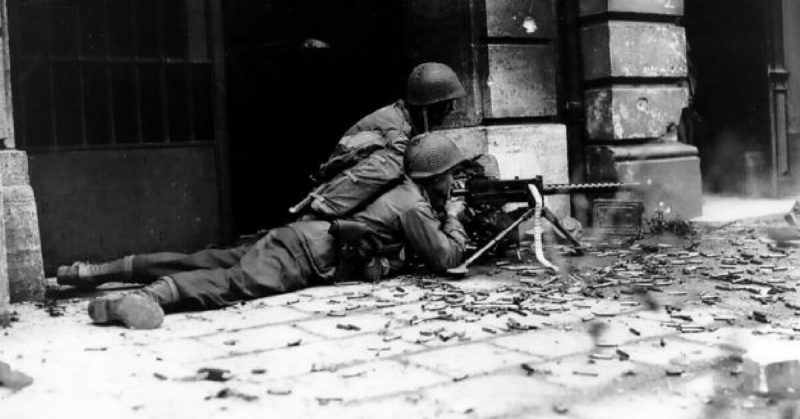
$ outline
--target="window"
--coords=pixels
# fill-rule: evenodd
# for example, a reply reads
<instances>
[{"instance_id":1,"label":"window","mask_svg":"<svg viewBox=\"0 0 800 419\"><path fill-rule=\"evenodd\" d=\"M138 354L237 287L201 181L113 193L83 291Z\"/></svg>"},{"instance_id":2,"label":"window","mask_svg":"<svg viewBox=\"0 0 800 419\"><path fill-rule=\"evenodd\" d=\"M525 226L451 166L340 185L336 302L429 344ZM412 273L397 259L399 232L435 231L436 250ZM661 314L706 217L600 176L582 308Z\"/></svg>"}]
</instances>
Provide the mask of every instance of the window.
<instances>
[{"instance_id":1,"label":"window","mask_svg":"<svg viewBox=\"0 0 800 419\"><path fill-rule=\"evenodd\" d=\"M214 140L214 88L207 0L8 0L14 115L18 148L27 149L52 149L209 142Z\"/></svg>"}]
</instances>

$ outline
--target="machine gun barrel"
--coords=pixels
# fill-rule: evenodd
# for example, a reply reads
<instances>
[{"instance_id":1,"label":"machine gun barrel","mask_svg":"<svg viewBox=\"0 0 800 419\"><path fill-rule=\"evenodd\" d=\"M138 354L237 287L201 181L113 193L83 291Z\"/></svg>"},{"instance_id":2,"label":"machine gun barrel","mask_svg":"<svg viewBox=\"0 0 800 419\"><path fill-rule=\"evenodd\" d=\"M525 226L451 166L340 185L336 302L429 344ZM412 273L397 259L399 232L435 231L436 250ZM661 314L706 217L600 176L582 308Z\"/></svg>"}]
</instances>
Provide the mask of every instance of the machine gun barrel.
<instances>
[{"instance_id":1,"label":"machine gun barrel","mask_svg":"<svg viewBox=\"0 0 800 419\"><path fill-rule=\"evenodd\" d=\"M612 192L622 190L632 189L641 186L641 184L637 182L632 183L593 183L571 184L545 184L542 191L543 195L567 194L592 191L593 192Z\"/></svg>"},{"instance_id":2,"label":"machine gun barrel","mask_svg":"<svg viewBox=\"0 0 800 419\"><path fill-rule=\"evenodd\" d=\"M505 199L511 202L521 202L526 200L528 195L523 186L529 183L541 186L541 193L545 195L568 194L576 193L595 192L603 193L635 189L641 186L639 182L625 183L592 183L570 184L546 184L542 185L538 179L522 180L516 179L512 180L483 180L467 183L466 188L451 190L451 197L470 197L478 200Z\"/></svg>"}]
</instances>

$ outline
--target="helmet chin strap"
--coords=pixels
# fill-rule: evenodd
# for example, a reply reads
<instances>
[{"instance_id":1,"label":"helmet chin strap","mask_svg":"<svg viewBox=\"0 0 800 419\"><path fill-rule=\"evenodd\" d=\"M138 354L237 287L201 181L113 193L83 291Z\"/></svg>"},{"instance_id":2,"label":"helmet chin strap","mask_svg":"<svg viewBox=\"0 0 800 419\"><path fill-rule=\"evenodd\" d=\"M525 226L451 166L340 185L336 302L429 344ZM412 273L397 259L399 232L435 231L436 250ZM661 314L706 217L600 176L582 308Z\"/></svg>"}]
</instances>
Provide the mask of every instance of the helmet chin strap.
<instances>
[{"instance_id":1,"label":"helmet chin strap","mask_svg":"<svg viewBox=\"0 0 800 419\"><path fill-rule=\"evenodd\" d=\"M423 126L423 132L429 132L430 130L429 126L428 111L428 106L423 106L421 109L422 114Z\"/></svg>"}]
</instances>

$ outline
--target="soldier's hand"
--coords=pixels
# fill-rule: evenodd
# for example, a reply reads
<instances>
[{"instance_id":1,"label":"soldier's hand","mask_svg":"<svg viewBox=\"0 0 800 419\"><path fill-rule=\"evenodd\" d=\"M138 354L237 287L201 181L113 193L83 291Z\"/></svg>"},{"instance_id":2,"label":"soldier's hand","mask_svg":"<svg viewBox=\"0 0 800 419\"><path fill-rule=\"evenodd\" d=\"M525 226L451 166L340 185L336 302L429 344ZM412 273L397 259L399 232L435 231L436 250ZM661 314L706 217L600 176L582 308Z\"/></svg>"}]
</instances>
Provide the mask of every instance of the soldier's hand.
<instances>
[{"instance_id":1,"label":"soldier's hand","mask_svg":"<svg viewBox=\"0 0 800 419\"><path fill-rule=\"evenodd\" d=\"M465 208L465 202L462 200L451 199L447 201L445 208L447 215L451 217L457 218L464 212Z\"/></svg>"}]
</instances>

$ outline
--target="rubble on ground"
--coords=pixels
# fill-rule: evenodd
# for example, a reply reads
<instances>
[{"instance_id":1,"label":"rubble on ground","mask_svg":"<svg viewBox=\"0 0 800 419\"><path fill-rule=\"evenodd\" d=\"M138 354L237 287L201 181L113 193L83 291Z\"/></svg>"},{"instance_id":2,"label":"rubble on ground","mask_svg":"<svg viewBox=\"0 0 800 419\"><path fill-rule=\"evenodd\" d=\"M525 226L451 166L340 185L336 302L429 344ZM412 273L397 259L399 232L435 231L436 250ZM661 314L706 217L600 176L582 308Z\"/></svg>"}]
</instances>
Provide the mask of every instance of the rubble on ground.
<instances>
[{"instance_id":1,"label":"rubble on ground","mask_svg":"<svg viewBox=\"0 0 800 419\"><path fill-rule=\"evenodd\" d=\"M0 361L0 387L8 388L12 390L20 390L32 384L34 379L25 374L16 370L12 370L10 365Z\"/></svg>"}]
</instances>

